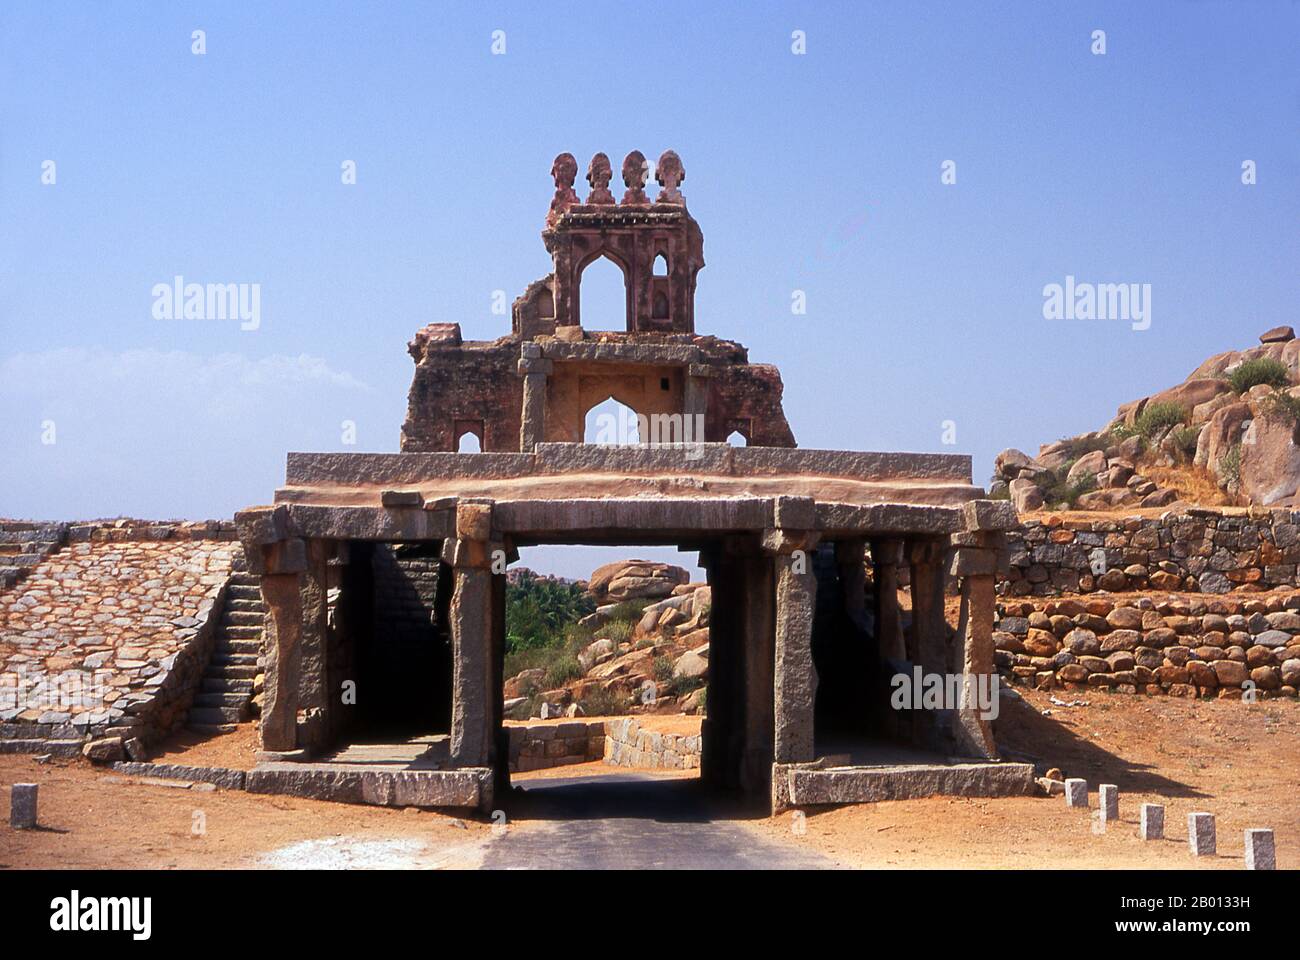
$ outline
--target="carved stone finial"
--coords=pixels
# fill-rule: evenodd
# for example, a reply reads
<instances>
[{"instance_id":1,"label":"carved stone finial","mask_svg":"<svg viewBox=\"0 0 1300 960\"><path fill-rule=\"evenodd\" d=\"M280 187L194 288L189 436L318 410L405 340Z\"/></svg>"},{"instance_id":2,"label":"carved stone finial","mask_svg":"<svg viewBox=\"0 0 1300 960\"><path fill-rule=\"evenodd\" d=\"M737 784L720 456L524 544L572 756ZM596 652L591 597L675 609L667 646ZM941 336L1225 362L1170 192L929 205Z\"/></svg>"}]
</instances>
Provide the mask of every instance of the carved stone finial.
<instances>
[{"instance_id":1,"label":"carved stone finial","mask_svg":"<svg viewBox=\"0 0 1300 960\"><path fill-rule=\"evenodd\" d=\"M648 177L649 167L645 157L640 151L634 150L626 156L622 166L622 177L627 189L621 201L623 205L640 205L647 204L648 200L644 191L644 186Z\"/></svg>"},{"instance_id":2,"label":"carved stone finial","mask_svg":"<svg viewBox=\"0 0 1300 960\"><path fill-rule=\"evenodd\" d=\"M660 157L656 166L655 179L662 188L656 199L656 203L665 203L684 204L684 198L677 188L680 183L685 180L685 172L683 164L677 154L671 150L666 150Z\"/></svg>"},{"instance_id":3,"label":"carved stone finial","mask_svg":"<svg viewBox=\"0 0 1300 960\"><path fill-rule=\"evenodd\" d=\"M608 156L602 152L598 152L593 157L590 163L586 178L591 187L586 203L590 205L613 205L615 201L613 194L608 188L612 177L612 168Z\"/></svg>"},{"instance_id":4,"label":"carved stone finial","mask_svg":"<svg viewBox=\"0 0 1300 960\"><path fill-rule=\"evenodd\" d=\"M547 223L554 223L565 209L580 202L573 185L578 173L578 166L576 160L572 154L565 152L555 158L551 171L556 188L547 219Z\"/></svg>"}]
</instances>

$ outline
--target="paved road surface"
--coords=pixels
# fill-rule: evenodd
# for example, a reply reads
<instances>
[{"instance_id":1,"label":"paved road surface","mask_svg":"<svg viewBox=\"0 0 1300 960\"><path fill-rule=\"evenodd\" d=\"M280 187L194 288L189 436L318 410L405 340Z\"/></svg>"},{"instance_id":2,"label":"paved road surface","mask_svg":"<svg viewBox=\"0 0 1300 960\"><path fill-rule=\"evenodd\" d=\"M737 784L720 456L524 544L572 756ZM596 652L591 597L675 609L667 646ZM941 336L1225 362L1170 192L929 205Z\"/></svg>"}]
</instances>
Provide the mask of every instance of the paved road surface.
<instances>
[{"instance_id":1,"label":"paved road surface","mask_svg":"<svg viewBox=\"0 0 1300 960\"><path fill-rule=\"evenodd\" d=\"M667 779L632 773L584 778L539 780L527 784L507 805L512 819L520 826L489 842L481 866L487 869L801 869L833 867L835 863L812 851L800 849L794 837L788 844L769 841L733 821L737 811L719 806L704 795L697 781Z\"/></svg>"}]
</instances>

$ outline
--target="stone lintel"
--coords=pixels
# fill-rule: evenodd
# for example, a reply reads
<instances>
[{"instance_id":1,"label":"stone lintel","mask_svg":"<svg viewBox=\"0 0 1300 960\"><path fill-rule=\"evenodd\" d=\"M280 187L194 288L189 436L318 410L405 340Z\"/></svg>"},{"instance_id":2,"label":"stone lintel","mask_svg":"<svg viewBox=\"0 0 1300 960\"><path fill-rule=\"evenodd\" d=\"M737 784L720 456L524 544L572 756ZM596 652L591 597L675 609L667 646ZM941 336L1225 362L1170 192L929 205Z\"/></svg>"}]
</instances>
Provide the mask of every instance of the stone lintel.
<instances>
[{"instance_id":1,"label":"stone lintel","mask_svg":"<svg viewBox=\"0 0 1300 960\"><path fill-rule=\"evenodd\" d=\"M268 575L295 574L305 571L307 567L307 542L299 538L291 538L265 546L262 551L262 564L263 572Z\"/></svg>"},{"instance_id":2,"label":"stone lintel","mask_svg":"<svg viewBox=\"0 0 1300 960\"><path fill-rule=\"evenodd\" d=\"M456 537L470 540L485 541L492 539L492 524L493 502L489 500L480 500L460 499L456 506Z\"/></svg>"},{"instance_id":3,"label":"stone lintel","mask_svg":"<svg viewBox=\"0 0 1300 960\"><path fill-rule=\"evenodd\" d=\"M794 530L809 530L817 528L816 504L812 497L779 496L773 499L773 526Z\"/></svg>"},{"instance_id":4,"label":"stone lintel","mask_svg":"<svg viewBox=\"0 0 1300 960\"><path fill-rule=\"evenodd\" d=\"M818 502L816 527L826 532L827 539L837 538L836 534L877 538L883 535L917 535L942 536L961 529L961 514L956 507L903 503L887 503L863 505Z\"/></svg>"},{"instance_id":5,"label":"stone lintel","mask_svg":"<svg viewBox=\"0 0 1300 960\"><path fill-rule=\"evenodd\" d=\"M496 500L493 512L493 524L502 534L517 534L520 539L615 530L639 530L667 534L678 532L688 534L754 531L764 529L770 522L772 500L761 498L719 498L709 499L675 498L652 499L646 498L607 499L592 498L560 500Z\"/></svg>"},{"instance_id":6,"label":"stone lintel","mask_svg":"<svg viewBox=\"0 0 1300 960\"><path fill-rule=\"evenodd\" d=\"M288 507L297 535L318 539L400 541L440 540L455 534L451 511L441 512L424 508L324 505L294 503Z\"/></svg>"}]
</instances>

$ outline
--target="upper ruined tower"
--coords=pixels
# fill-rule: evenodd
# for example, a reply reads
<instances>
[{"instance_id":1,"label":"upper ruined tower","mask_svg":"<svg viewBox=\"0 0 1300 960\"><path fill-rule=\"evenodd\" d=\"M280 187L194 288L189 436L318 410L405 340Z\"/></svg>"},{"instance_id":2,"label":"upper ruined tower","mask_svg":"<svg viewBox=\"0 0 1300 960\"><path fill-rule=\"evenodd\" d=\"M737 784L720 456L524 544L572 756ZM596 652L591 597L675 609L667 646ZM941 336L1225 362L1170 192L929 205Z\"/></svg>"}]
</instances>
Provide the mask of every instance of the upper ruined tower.
<instances>
[{"instance_id":1,"label":"upper ruined tower","mask_svg":"<svg viewBox=\"0 0 1300 960\"><path fill-rule=\"evenodd\" d=\"M621 164L625 191L619 200L610 189L613 170L607 154L597 153L588 164L586 200L573 189L580 168L572 153L560 153L550 168L555 187L542 234L554 271L531 284L513 304L511 333L494 341L462 341L459 323L432 323L418 331L408 347L417 365L400 444L404 452L455 451L466 434L476 437L483 452L530 451L545 442L583 442L585 417L593 407L612 397L643 418L679 417L684 441L724 442L738 433L748 445L794 447L795 441L782 409L782 380L775 366L750 363L743 344L695 333L694 300L697 273L704 265L702 231L688 212L681 188L686 169L674 150L663 151L653 170L659 189L652 201L645 192L650 169L642 152L633 150ZM621 269L625 290L625 330L583 330L580 297L584 269L603 256Z\"/></svg>"},{"instance_id":2,"label":"upper ruined tower","mask_svg":"<svg viewBox=\"0 0 1300 960\"><path fill-rule=\"evenodd\" d=\"M586 176L590 189L584 202L573 189L579 166L571 153L561 153L550 170L556 187L541 237L555 265L552 274L532 285L513 307L514 332L528 338L581 326L579 293L583 270L596 259L606 257L619 267L626 281L626 332L693 333L696 275L704 264L702 231L687 210L685 198L679 188L685 177L685 168L675 151L666 150L655 165L655 178L661 189L652 202L644 191L650 168L642 152L633 150L624 160L621 173L626 190L618 201L608 187L613 174L608 156L599 152L591 159Z\"/></svg>"}]
</instances>

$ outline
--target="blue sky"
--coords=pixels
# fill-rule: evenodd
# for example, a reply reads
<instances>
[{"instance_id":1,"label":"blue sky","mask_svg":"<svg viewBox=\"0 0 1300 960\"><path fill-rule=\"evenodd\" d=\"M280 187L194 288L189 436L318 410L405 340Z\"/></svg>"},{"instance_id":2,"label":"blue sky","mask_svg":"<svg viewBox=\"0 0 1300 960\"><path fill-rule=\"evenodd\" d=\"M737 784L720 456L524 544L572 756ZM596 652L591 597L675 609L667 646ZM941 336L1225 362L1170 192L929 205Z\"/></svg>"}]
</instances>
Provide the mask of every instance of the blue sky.
<instances>
[{"instance_id":1,"label":"blue sky","mask_svg":"<svg viewBox=\"0 0 1300 960\"><path fill-rule=\"evenodd\" d=\"M1119 403L1173 384L1210 354L1251 344L1266 327L1297 321L1299 184L1297 3L1004 4L664 3L573 7L561 15L540 4L5 3L0 9L0 516L222 516L271 496L289 449L395 451L413 365L404 344L422 323L459 321L467 338L491 339L509 328L490 308L496 289L510 300L550 268L540 238L555 153L594 154L678 150L688 173L682 188L706 238L696 309L698 331L739 340L784 373L787 415L802 447L969 452L982 482L1001 447L1027 448L1104 424ZM1044 320L1042 288L1065 279L1151 284L1152 324ZM156 320L151 289L179 274L192 281L260 284L262 322ZM342 161L356 161L357 184L341 184ZM1256 162L1257 184L1241 184L1242 161ZM956 162L956 184L940 183L943 161ZM193 30L205 30L206 54L191 53ZM805 291L807 314L791 313L793 291ZM356 446L343 445L342 422L356 423ZM805 31L806 54L791 52L793 31ZM1106 31L1105 55L1090 52L1097 29ZM505 31L506 54L492 55L495 30ZM41 183L44 161L55 161L55 184ZM955 424L956 445L942 443L946 420Z\"/></svg>"}]
</instances>

